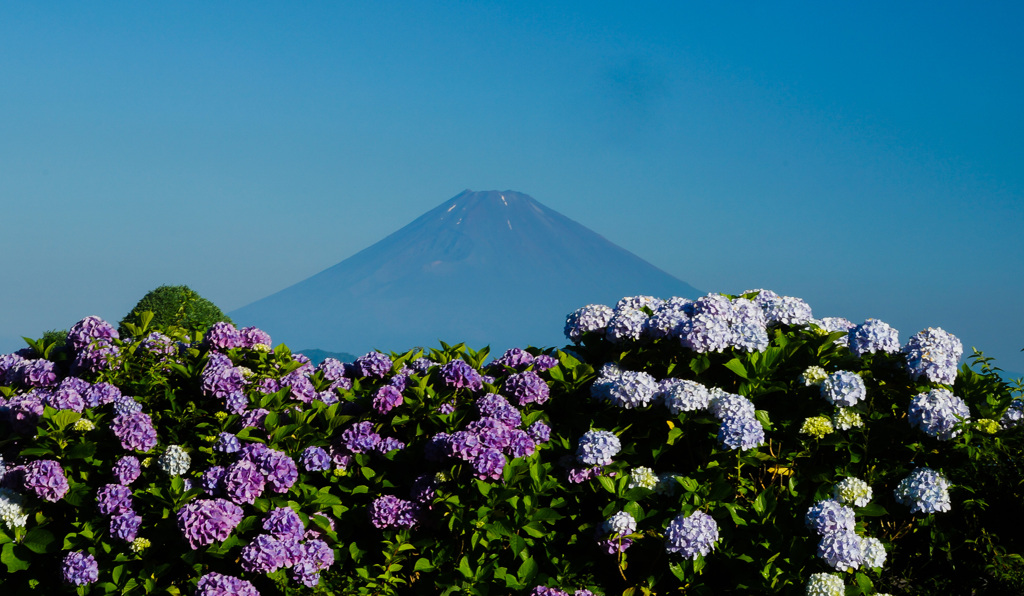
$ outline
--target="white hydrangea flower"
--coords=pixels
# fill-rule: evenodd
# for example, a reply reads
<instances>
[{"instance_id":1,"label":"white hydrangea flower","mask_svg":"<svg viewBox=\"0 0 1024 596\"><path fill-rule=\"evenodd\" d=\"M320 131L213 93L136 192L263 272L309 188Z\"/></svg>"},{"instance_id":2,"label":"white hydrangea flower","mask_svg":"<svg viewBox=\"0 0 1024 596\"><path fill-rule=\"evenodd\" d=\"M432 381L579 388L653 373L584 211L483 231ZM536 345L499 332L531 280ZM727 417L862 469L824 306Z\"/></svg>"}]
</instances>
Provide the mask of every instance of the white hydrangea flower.
<instances>
[{"instance_id":1,"label":"white hydrangea flower","mask_svg":"<svg viewBox=\"0 0 1024 596\"><path fill-rule=\"evenodd\" d=\"M862 537L862 550L864 555L863 562L866 567L875 568L879 568L884 565L886 558L886 552L884 546L879 539L872 537Z\"/></svg>"},{"instance_id":2,"label":"white hydrangea flower","mask_svg":"<svg viewBox=\"0 0 1024 596\"><path fill-rule=\"evenodd\" d=\"M864 507L870 502L873 492L870 486L865 482L855 477L848 477L836 484L833 489L833 494L836 500L844 504L859 507Z\"/></svg>"},{"instance_id":3,"label":"white hydrangea flower","mask_svg":"<svg viewBox=\"0 0 1024 596\"><path fill-rule=\"evenodd\" d=\"M845 592L845 588L843 580L838 574L830 573L818 573L811 575L807 583L805 594L808 596L844 596Z\"/></svg>"},{"instance_id":4,"label":"white hydrangea flower","mask_svg":"<svg viewBox=\"0 0 1024 596\"><path fill-rule=\"evenodd\" d=\"M628 486L631 489L639 487L654 490L658 484L659 478L651 468L641 466L632 469L630 473L630 478Z\"/></svg>"},{"instance_id":5,"label":"white hydrangea flower","mask_svg":"<svg viewBox=\"0 0 1024 596\"><path fill-rule=\"evenodd\" d=\"M815 386L819 385L827 378L828 374L821 366L809 366L804 372L799 379L807 386Z\"/></svg>"},{"instance_id":6,"label":"white hydrangea flower","mask_svg":"<svg viewBox=\"0 0 1024 596\"><path fill-rule=\"evenodd\" d=\"M190 457L186 451L179 445L171 445L167 449L158 459L158 464L161 470L172 476L179 476L185 474L188 470L190 466Z\"/></svg>"},{"instance_id":7,"label":"white hydrangea flower","mask_svg":"<svg viewBox=\"0 0 1024 596\"><path fill-rule=\"evenodd\" d=\"M72 428L74 431L85 432L91 431L95 428L95 424L91 420L87 418L79 418L74 424Z\"/></svg>"},{"instance_id":8,"label":"white hydrangea flower","mask_svg":"<svg viewBox=\"0 0 1024 596\"><path fill-rule=\"evenodd\" d=\"M853 428L863 427L864 423L859 413L849 408L839 408L833 418L833 422L836 428L844 431Z\"/></svg>"},{"instance_id":9,"label":"white hydrangea flower","mask_svg":"<svg viewBox=\"0 0 1024 596\"><path fill-rule=\"evenodd\" d=\"M25 527L27 522L28 515L22 507L23 501L22 495L12 490L0 488L0 519L9 530L13 530L17 527Z\"/></svg>"}]
</instances>

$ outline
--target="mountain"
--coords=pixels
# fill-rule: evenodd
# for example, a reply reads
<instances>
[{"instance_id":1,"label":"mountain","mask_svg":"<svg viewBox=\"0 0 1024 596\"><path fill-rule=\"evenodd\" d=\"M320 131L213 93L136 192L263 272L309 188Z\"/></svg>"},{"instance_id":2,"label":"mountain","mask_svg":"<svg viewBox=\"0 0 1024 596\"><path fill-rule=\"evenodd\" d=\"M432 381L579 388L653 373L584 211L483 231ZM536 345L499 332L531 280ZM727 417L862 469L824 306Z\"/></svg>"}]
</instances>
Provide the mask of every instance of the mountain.
<instances>
[{"instance_id":1,"label":"mountain","mask_svg":"<svg viewBox=\"0 0 1024 596\"><path fill-rule=\"evenodd\" d=\"M370 247L305 280L228 314L240 326L254 325L268 331L277 343L361 354L372 349L403 351L416 346L437 347L441 339L450 344L462 342L475 349L490 345L493 354L512 347L565 345L562 331L567 313L592 302L612 305L623 296L641 294L694 297L703 293L522 193L466 190Z\"/></svg>"}]
</instances>

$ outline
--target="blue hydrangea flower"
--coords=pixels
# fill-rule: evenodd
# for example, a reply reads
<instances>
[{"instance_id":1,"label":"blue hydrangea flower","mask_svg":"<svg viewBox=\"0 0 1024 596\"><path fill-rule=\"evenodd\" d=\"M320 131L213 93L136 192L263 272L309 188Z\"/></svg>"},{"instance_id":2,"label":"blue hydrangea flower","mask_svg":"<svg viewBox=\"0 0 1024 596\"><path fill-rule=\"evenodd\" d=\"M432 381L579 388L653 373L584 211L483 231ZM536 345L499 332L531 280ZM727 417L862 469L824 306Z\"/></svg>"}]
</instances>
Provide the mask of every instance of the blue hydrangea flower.
<instances>
[{"instance_id":1,"label":"blue hydrangea flower","mask_svg":"<svg viewBox=\"0 0 1024 596\"><path fill-rule=\"evenodd\" d=\"M956 378L960 358L963 352L963 347L961 341L953 335L939 328L928 328L914 335L902 349L906 359L906 367L911 378L917 379L923 376L931 382L952 385Z\"/></svg>"},{"instance_id":2,"label":"blue hydrangea flower","mask_svg":"<svg viewBox=\"0 0 1024 596\"><path fill-rule=\"evenodd\" d=\"M900 350L900 344L897 330L880 320L869 318L862 324L855 327L849 331L849 348L854 355L861 357L868 353L883 352L893 354Z\"/></svg>"},{"instance_id":3,"label":"blue hydrangea flower","mask_svg":"<svg viewBox=\"0 0 1024 596\"><path fill-rule=\"evenodd\" d=\"M734 417L749 418L755 418L755 406L749 399L737 394L730 394L719 388L710 388L709 391L711 398L709 402L709 407L712 414L716 419L723 420Z\"/></svg>"},{"instance_id":4,"label":"blue hydrangea flower","mask_svg":"<svg viewBox=\"0 0 1024 596\"><path fill-rule=\"evenodd\" d=\"M699 312L682 322L679 328L679 335L681 345L698 353L717 352L722 352L731 345L733 336L729 321L726 317L703 312Z\"/></svg>"},{"instance_id":5,"label":"blue hydrangea flower","mask_svg":"<svg viewBox=\"0 0 1024 596\"><path fill-rule=\"evenodd\" d=\"M776 298L765 301L762 306L768 325L804 325L811 321L813 317L811 308L806 302L799 298L787 296L777 296Z\"/></svg>"},{"instance_id":6,"label":"blue hydrangea flower","mask_svg":"<svg viewBox=\"0 0 1024 596\"><path fill-rule=\"evenodd\" d=\"M171 476L179 476L185 474L188 470L190 466L190 457L181 445L170 445L157 461L159 468Z\"/></svg>"},{"instance_id":7,"label":"blue hydrangea flower","mask_svg":"<svg viewBox=\"0 0 1024 596\"><path fill-rule=\"evenodd\" d=\"M917 468L907 477L902 480L894 491L894 495L897 502L910 507L912 513L933 513L951 510L951 505L949 493L950 483L939 473L928 468Z\"/></svg>"},{"instance_id":8,"label":"blue hydrangea flower","mask_svg":"<svg viewBox=\"0 0 1024 596\"><path fill-rule=\"evenodd\" d=\"M666 530L666 552L671 553L678 553L688 559L695 559L699 555L706 556L713 548L719 537L719 533L717 523L710 515L698 510L688 516L680 515L673 519Z\"/></svg>"},{"instance_id":9,"label":"blue hydrangea flower","mask_svg":"<svg viewBox=\"0 0 1024 596\"><path fill-rule=\"evenodd\" d=\"M628 307L617 308L608 323L605 332L605 337L612 343L619 343L639 340L642 336L648 320L648 315L639 309L632 308Z\"/></svg>"},{"instance_id":10,"label":"blue hydrangea flower","mask_svg":"<svg viewBox=\"0 0 1024 596\"><path fill-rule=\"evenodd\" d=\"M685 412L705 409L710 405L711 395L707 387L695 381L673 378L668 378L660 381L656 398L661 400L671 413L675 415Z\"/></svg>"},{"instance_id":11,"label":"blue hydrangea flower","mask_svg":"<svg viewBox=\"0 0 1024 596\"><path fill-rule=\"evenodd\" d=\"M817 554L831 566L840 571L859 568L864 557L861 538L855 533L851 531L839 531L825 534L819 542Z\"/></svg>"},{"instance_id":12,"label":"blue hydrangea flower","mask_svg":"<svg viewBox=\"0 0 1024 596\"><path fill-rule=\"evenodd\" d=\"M590 466L608 465L612 462L612 458L621 450L621 444L619 438L614 434L608 431L598 430L589 430L579 440L576 455L577 460L581 463Z\"/></svg>"},{"instance_id":13,"label":"blue hydrangea flower","mask_svg":"<svg viewBox=\"0 0 1024 596\"><path fill-rule=\"evenodd\" d=\"M1007 429L1015 428L1024 423L1024 399L1020 398L1014 398L1002 416L999 422L1002 428Z\"/></svg>"},{"instance_id":14,"label":"blue hydrangea flower","mask_svg":"<svg viewBox=\"0 0 1024 596\"><path fill-rule=\"evenodd\" d=\"M637 529L636 519L626 511L619 511L603 522L602 527L602 531L605 535L610 534L621 537L635 533Z\"/></svg>"},{"instance_id":15,"label":"blue hydrangea flower","mask_svg":"<svg viewBox=\"0 0 1024 596\"><path fill-rule=\"evenodd\" d=\"M821 394L831 403L840 407L852 407L866 398L866 387L862 377L850 371L838 371L827 376L822 383L820 387Z\"/></svg>"},{"instance_id":16,"label":"blue hydrangea flower","mask_svg":"<svg viewBox=\"0 0 1024 596\"><path fill-rule=\"evenodd\" d=\"M576 344L580 343L586 333L597 332L603 333L614 315L614 311L606 305L590 304L576 310L567 316L564 331L566 337Z\"/></svg>"},{"instance_id":17,"label":"blue hydrangea flower","mask_svg":"<svg viewBox=\"0 0 1024 596\"><path fill-rule=\"evenodd\" d=\"M765 441L764 429L760 422L754 417L738 416L733 416L722 419L717 437L720 444L725 448L731 450L746 450L763 445Z\"/></svg>"},{"instance_id":18,"label":"blue hydrangea flower","mask_svg":"<svg viewBox=\"0 0 1024 596\"><path fill-rule=\"evenodd\" d=\"M835 340L835 344L849 347L849 331L857 326L846 318L838 317L826 317L817 322L820 328L830 333L835 332L844 332L843 336Z\"/></svg>"},{"instance_id":19,"label":"blue hydrangea flower","mask_svg":"<svg viewBox=\"0 0 1024 596\"><path fill-rule=\"evenodd\" d=\"M833 499L828 499L817 502L809 508L805 516L805 524L814 530L820 535L825 535L840 532L853 532L855 523L854 511L850 508Z\"/></svg>"},{"instance_id":20,"label":"blue hydrangea flower","mask_svg":"<svg viewBox=\"0 0 1024 596\"><path fill-rule=\"evenodd\" d=\"M909 420L911 425L919 428L927 434L942 440L949 440L961 433L961 423L965 423L970 420L970 411L963 399L952 394L949 390L942 388L937 388L925 393L918 394L912 399L909 409Z\"/></svg>"},{"instance_id":21,"label":"blue hydrangea flower","mask_svg":"<svg viewBox=\"0 0 1024 596\"><path fill-rule=\"evenodd\" d=\"M610 383L607 392L607 399L617 406L627 409L649 406L659 388L657 381L648 373L641 371L625 371Z\"/></svg>"},{"instance_id":22,"label":"blue hydrangea flower","mask_svg":"<svg viewBox=\"0 0 1024 596\"><path fill-rule=\"evenodd\" d=\"M322 447L314 446L309 446L303 452L300 457L300 463L305 470L310 472L321 471L325 471L329 469L331 465L331 459L328 453Z\"/></svg>"}]
</instances>

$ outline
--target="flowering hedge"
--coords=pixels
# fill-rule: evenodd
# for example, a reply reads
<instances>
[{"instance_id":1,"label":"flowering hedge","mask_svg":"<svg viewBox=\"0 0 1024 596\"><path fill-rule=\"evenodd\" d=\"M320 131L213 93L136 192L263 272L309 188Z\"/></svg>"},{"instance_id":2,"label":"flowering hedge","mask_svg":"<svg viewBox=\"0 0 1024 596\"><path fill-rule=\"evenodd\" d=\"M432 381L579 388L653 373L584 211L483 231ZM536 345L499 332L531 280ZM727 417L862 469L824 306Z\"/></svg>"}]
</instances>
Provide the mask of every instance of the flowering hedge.
<instances>
[{"instance_id":1,"label":"flowering hedge","mask_svg":"<svg viewBox=\"0 0 1024 596\"><path fill-rule=\"evenodd\" d=\"M74 325L62 346L37 340L18 353L0 356L0 556L2 593L169 593L195 595L303 593L564 595L744 592L834 594L1019 591L1024 581L1021 537L1007 525L1024 497L1020 456L1024 402L979 352L972 357L976 370L958 364L963 350L958 339L939 328L923 330L901 345L897 331L879 320L815 319L804 301L758 289L739 296L709 295L696 300L628 297L614 306L588 305L567 316L565 350L512 349L496 359L459 345L391 354L372 352L345 364L330 358L316 366L258 330L217 323L204 332L151 327L149 316L126 328L129 338L95 316Z\"/></svg>"}]
</instances>

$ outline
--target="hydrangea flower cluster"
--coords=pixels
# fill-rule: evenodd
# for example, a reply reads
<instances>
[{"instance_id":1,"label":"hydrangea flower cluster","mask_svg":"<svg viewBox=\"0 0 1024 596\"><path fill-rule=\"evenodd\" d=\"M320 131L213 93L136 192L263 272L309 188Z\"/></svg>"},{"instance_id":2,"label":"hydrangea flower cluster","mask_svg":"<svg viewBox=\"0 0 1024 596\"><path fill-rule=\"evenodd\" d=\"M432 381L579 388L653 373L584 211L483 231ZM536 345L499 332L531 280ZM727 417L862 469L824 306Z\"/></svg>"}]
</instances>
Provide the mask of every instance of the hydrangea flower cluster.
<instances>
[{"instance_id":1,"label":"hydrangea flower cluster","mask_svg":"<svg viewBox=\"0 0 1024 596\"><path fill-rule=\"evenodd\" d=\"M852 428L864 427L864 423L859 413L854 410L847 408L838 408L835 413L832 420L834 427L841 430L848 430Z\"/></svg>"},{"instance_id":2,"label":"hydrangea flower cluster","mask_svg":"<svg viewBox=\"0 0 1024 596\"><path fill-rule=\"evenodd\" d=\"M896 353L901 349L897 330L880 320L869 318L863 323L850 330L848 337L850 350L854 355L861 357L870 353L882 352L892 354Z\"/></svg>"},{"instance_id":3,"label":"hydrangea flower cluster","mask_svg":"<svg viewBox=\"0 0 1024 596\"><path fill-rule=\"evenodd\" d=\"M592 429L586 432L579 440L576 453L577 460L584 465L593 466L609 465L613 458L621 449L620 439L612 432Z\"/></svg>"},{"instance_id":4,"label":"hydrangea flower cluster","mask_svg":"<svg viewBox=\"0 0 1024 596\"><path fill-rule=\"evenodd\" d=\"M680 515L672 520L666 530L666 552L671 553L678 553L688 559L695 559L699 556L706 556L713 548L719 537L718 526L714 519L703 511L697 510L688 516Z\"/></svg>"},{"instance_id":5,"label":"hydrangea flower cluster","mask_svg":"<svg viewBox=\"0 0 1024 596\"><path fill-rule=\"evenodd\" d=\"M621 371L617 366L607 367L602 368L601 375L591 388L591 395L596 399L604 399L619 407L626 409L645 407L651 404L659 390L659 384L650 374L640 371Z\"/></svg>"},{"instance_id":6,"label":"hydrangea flower cluster","mask_svg":"<svg viewBox=\"0 0 1024 596\"><path fill-rule=\"evenodd\" d=\"M712 396L708 406L713 416L721 422L718 435L719 443L724 447L731 450L747 450L764 444L765 439L764 428L755 416L755 408L752 402L745 397L735 394L730 394L720 389L716 388L711 391Z\"/></svg>"},{"instance_id":7,"label":"hydrangea flower cluster","mask_svg":"<svg viewBox=\"0 0 1024 596\"><path fill-rule=\"evenodd\" d=\"M610 534L621 537L635 533L637 529L637 524L635 518L627 512L623 511L619 511L603 522L602 527L603 533Z\"/></svg>"},{"instance_id":8,"label":"hydrangea flower cluster","mask_svg":"<svg viewBox=\"0 0 1024 596\"><path fill-rule=\"evenodd\" d=\"M821 538L818 547L818 556L825 560L829 565L841 571L858 568L863 562L864 555L861 537L854 532L855 519L853 510L836 500L829 499L815 503L808 511L805 517L805 523L817 532Z\"/></svg>"},{"instance_id":9,"label":"hydrangea flower cluster","mask_svg":"<svg viewBox=\"0 0 1024 596\"><path fill-rule=\"evenodd\" d=\"M803 434L811 435L817 439L821 439L834 432L832 420L825 416L806 417L799 432Z\"/></svg>"},{"instance_id":10,"label":"hydrangea flower cluster","mask_svg":"<svg viewBox=\"0 0 1024 596\"><path fill-rule=\"evenodd\" d=\"M657 486L659 482L659 478L650 467L639 466L634 468L630 472L630 478L627 486L631 489L636 488L645 488L653 491Z\"/></svg>"},{"instance_id":11,"label":"hydrangea flower cluster","mask_svg":"<svg viewBox=\"0 0 1024 596\"><path fill-rule=\"evenodd\" d=\"M122 448L127 450L148 451L157 445L157 434L149 415L140 411L138 412L131 412L115 417L109 427L120 441Z\"/></svg>"},{"instance_id":12,"label":"hydrangea flower cluster","mask_svg":"<svg viewBox=\"0 0 1024 596\"><path fill-rule=\"evenodd\" d=\"M28 516L23 507L23 499L22 495L12 490L5 488L0 488L0 520L8 530L13 530L18 527L25 527Z\"/></svg>"},{"instance_id":13,"label":"hydrangea flower cluster","mask_svg":"<svg viewBox=\"0 0 1024 596\"><path fill-rule=\"evenodd\" d=\"M225 575L214 572L210 572L200 578L197 587L196 596L260 596L259 592L250 582L233 576Z\"/></svg>"},{"instance_id":14,"label":"hydrangea flower cluster","mask_svg":"<svg viewBox=\"0 0 1024 596\"><path fill-rule=\"evenodd\" d=\"M191 458L181 445L170 445L158 459L157 463L160 469L171 476L181 476L187 472L191 463Z\"/></svg>"},{"instance_id":15,"label":"hydrangea flower cluster","mask_svg":"<svg viewBox=\"0 0 1024 596\"><path fill-rule=\"evenodd\" d=\"M818 326L827 333L842 332L844 335L835 340L835 344L847 347L849 346L849 331L857 326L847 319L842 317L826 317L817 322Z\"/></svg>"},{"instance_id":16,"label":"hydrangea flower cluster","mask_svg":"<svg viewBox=\"0 0 1024 596\"><path fill-rule=\"evenodd\" d=\"M1024 399L1020 398L1014 398L1011 402L1006 411L1004 412L999 421L1000 426L1005 429L1012 429L1024 424Z\"/></svg>"},{"instance_id":17,"label":"hydrangea flower cluster","mask_svg":"<svg viewBox=\"0 0 1024 596\"><path fill-rule=\"evenodd\" d=\"M354 363L354 368L358 374L364 377L383 379L391 369L393 364L390 357L380 352L372 351L356 359Z\"/></svg>"},{"instance_id":18,"label":"hydrangea flower cluster","mask_svg":"<svg viewBox=\"0 0 1024 596\"><path fill-rule=\"evenodd\" d=\"M821 366L814 365L807 368L799 379L803 382L805 386L819 386L828 376L828 374Z\"/></svg>"},{"instance_id":19,"label":"hydrangea flower cluster","mask_svg":"<svg viewBox=\"0 0 1024 596\"><path fill-rule=\"evenodd\" d=\"M226 539L241 521L243 516L243 511L239 506L227 500L219 498L191 501L177 511L177 525L190 547L194 550Z\"/></svg>"},{"instance_id":20,"label":"hydrangea flower cluster","mask_svg":"<svg viewBox=\"0 0 1024 596\"><path fill-rule=\"evenodd\" d=\"M897 502L910 507L911 513L935 513L951 510L951 503L949 493L950 483L940 473L925 467L915 469L909 476L902 480L894 491L894 495Z\"/></svg>"},{"instance_id":21,"label":"hydrangea flower cluster","mask_svg":"<svg viewBox=\"0 0 1024 596\"><path fill-rule=\"evenodd\" d=\"M834 573L817 573L811 575L806 585L805 590L806 596L844 596L845 592L845 587L842 577Z\"/></svg>"},{"instance_id":22,"label":"hydrangea flower cluster","mask_svg":"<svg viewBox=\"0 0 1024 596\"><path fill-rule=\"evenodd\" d=\"M416 525L419 512L419 505L415 502L404 500L392 495L384 495L374 499L369 508L370 522L379 529L394 528L402 528L409 529Z\"/></svg>"},{"instance_id":23,"label":"hydrangea flower cluster","mask_svg":"<svg viewBox=\"0 0 1024 596\"><path fill-rule=\"evenodd\" d=\"M954 395L948 390L944 388L937 388L925 393L918 394L912 399L908 412L910 424L919 428L927 434L940 440L949 440L961 433L961 425L970 421L970 411L962 398Z\"/></svg>"},{"instance_id":24,"label":"hydrangea flower cluster","mask_svg":"<svg viewBox=\"0 0 1024 596\"><path fill-rule=\"evenodd\" d=\"M606 305L592 304L580 308L571 313L567 317L564 329L565 336L573 342L579 344L586 333L604 332L614 315L614 311Z\"/></svg>"},{"instance_id":25,"label":"hydrangea flower cluster","mask_svg":"<svg viewBox=\"0 0 1024 596\"><path fill-rule=\"evenodd\" d=\"M859 375L849 371L838 371L827 376L821 383L821 393L823 397L833 404L840 407L852 407L866 398L866 387L864 381Z\"/></svg>"},{"instance_id":26,"label":"hydrangea flower cluster","mask_svg":"<svg viewBox=\"0 0 1024 596\"><path fill-rule=\"evenodd\" d=\"M661 401L669 410L672 414L677 415L681 413L706 409L710 406L711 394L707 387L695 381L673 378L667 378L660 381L655 398Z\"/></svg>"},{"instance_id":27,"label":"hydrangea flower cluster","mask_svg":"<svg viewBox=\"0 0 1024 596\"><path fill-rule=\"evenodd\" d=\"M956 379L959 360L963 353L963 347L961 341L953 335L940 328L928 328L912 336L901 351L905 355L907 371L912 379L923 377L932 382L952 385Z\"/></svg>"},{"instance_id":28,"label":"hydrangea flower cluster","mask_svg":"<svg viewBox=\"0 0 1024 596\"><path fill-rule=\"evenodd\" d=\"M93 555L84 553L80 551L72 551L67 553L64 558L62 564L62 575L65 583L72 584L78 586L83 586L95 583L98 579L98 563Z\"/></svg>"},{"instance_id":29,"label":"hydrangea flower cluster","mask_svg":"<svg viewBox=\"0 0 1024 596\"><path fill-rule=\"evenodd\" d=\"M56 460L35 460L25 465L23 483L25 489L46 501L55 502L64 497L70 487L61 465Z\"/></svg>"},{"instance_id":30,"label":"hydrangea flower cluster","mask_svg":"<svg viewBox=\"0 0 1024 596\"><path fill-rule=\"evenodd\" d=\"M482 389L483 380L479 372L474 369L471 365L460 359L455 359L441 366L439 372L442 379L448 387L459 388L467 388L474 392Z\"/></svg>"},{"instance_id":31,"label":"hydrangea flower cluster","mask_svg":"<svg viewBox=\"0 0 1024 596\"><path fill-rule=\"evenodd\" d=\"M206 347L211 350L221 351L241 347L241 338L237 329L232 324L225 322L216 322L209 328L204 336L203 342Z\"/></svg>"},{"instance_id":32,"label":"hydrangea flower cluster","mask_svg":"<svg viewBox=\"0 0 1024 596\"><path fill-rule=\"evenodd\" d=\"M847 477L842 480L833 487L833 495L836 501L840 503L857 507L865 507L871 500L873 493L872 489L867 483L860 479L855 477Z\"/></svg>"}]
</instances>

